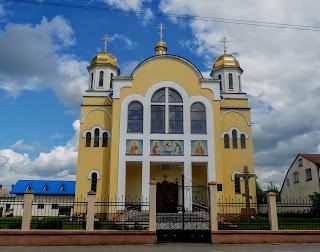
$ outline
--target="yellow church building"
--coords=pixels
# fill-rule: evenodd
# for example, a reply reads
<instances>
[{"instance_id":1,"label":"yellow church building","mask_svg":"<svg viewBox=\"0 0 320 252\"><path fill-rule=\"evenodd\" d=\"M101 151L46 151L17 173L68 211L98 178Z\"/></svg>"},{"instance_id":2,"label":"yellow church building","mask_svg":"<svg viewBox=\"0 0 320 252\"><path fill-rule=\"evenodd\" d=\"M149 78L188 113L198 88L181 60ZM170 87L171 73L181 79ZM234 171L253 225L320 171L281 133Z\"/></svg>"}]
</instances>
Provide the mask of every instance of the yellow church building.
<instances>
[{"instance_id":1,"label":"yellow church building","mask_svg":"<svg viewBox=\"0 0 320 252\"><path fill-rule=\"evenodd\" d=\"M250 110L246 93L242 92L241 77L243 71L237 59L226 52L214 60L210 79L204 78L196 66L185 58L167 53L167 46L161 37L155 48L155 55L141 62L134 70L130 76L120 76L120 70L115 56L105 50L93 57L88 68L89 76L88 88L85 92L83 103L81 107L81 119L76 186L76 198L86 194L91 190L96 191L98 197L112 197L125 198L136 196L148 200L149 196L149 181L154 180L160 183L167 181L173 182L181 178L182 172L185 180L195 184L205 186L212 180L218 183L218 196L243 198L242 194L245 190L244 180L234 175L243 172L243 167L248 166L249 172L254 174L254 168ZM251 179L249 183L250 195L255 196L255 180ZM192 209L192 197L186 200L186 209Z\"/></svg>"}]
</instances>

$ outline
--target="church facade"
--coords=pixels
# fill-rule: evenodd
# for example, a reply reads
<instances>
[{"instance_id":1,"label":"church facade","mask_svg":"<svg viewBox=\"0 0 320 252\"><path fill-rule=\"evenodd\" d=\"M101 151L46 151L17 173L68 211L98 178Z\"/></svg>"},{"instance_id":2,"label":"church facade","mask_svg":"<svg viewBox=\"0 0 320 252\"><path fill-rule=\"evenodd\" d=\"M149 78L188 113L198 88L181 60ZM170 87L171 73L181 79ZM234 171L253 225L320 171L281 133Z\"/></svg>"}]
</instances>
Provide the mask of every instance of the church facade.
<instances>
[{"instance_id":1,"label":"church facade","mask_svg":"<svg viewBox=\"0 0 320 252\"><path fill-rule=\"evenodd\" d=\"M244 166L248 166L249 172L254 173L253 149L252 142L250 110L248 106L248 98L241 88L241 76L243 72L237 59L226 51L214 61L210 79L204 78L196 66L183 57L167 54L167 46L161 37L155 48L156 54L140 63L128 77L121 76L115 56L105 50L94 56L88 69L89 75L88 89L85 93L81 111L81 119L76 187L76 198L86 194L91 190L96 191L98 197L118 197L127 198L136 196L148 200L149 196L149 183L152 179L158 182L169 181L173 182L184 174L184 179L205 187L209 181L218 182L218 197L241 197L245 190L244 180L234 175L242 172ZM255 196L255 182L253 178L249 181L250 195Z\"/></svg>"}]
</instances>

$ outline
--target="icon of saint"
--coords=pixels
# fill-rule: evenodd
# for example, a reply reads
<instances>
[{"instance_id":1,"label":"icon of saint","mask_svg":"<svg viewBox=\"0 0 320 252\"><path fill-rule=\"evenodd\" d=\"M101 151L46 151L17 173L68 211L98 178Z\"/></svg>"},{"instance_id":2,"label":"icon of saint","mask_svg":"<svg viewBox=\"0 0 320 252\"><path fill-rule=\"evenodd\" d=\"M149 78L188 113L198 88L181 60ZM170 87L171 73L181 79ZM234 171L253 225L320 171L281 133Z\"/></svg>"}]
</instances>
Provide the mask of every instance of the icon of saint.
<instances>
[{"instance_id":1,"label":"icon of saint","mask_svg":"<svg viewBox=\"0 0 320 252\"><path fill-rule=\"evenodd\" d=\"M198 155L204 155L205 151L203 147L202 148L202 143L201 142L197 142L196 145L195 149L194 150L195 154Z\"/></svg>"},{"instance_id":2,"label":"icon of saint","mask_svg":"<svg viewBox=\"0 0 320 252\"><path fill-rule=\"evenodd\" d=\"M160 142L156 141L155 140L154 145L152 149L152 154L157 155L161 154L160 153L159 143Z\"/></svg>"},{"instance_id":3,"label":"icon of saint","mask_svg":"<svg viewBox=\"0 0 320 252\"><path fill-rule=\"evenodd\" d=\"M132 141L132 146L131 144L130 151L129 150L130 154L137 154L138 149L139 151L139 146L138 148L136 141Z\"/></svg>"},{"instance_id":4,"label":"icon of saint","mask_svg":"<svg viewBox=\"0 0 320 252\"><path fill-rule=\"evenodd\" d=\"M162 151L164 155L170 155L171 154L171 150L170 143L169 141L165 141L162 148Z\"/></svg>"},{"instance_id":5,"label":"icon of saint","mask_svg":"<svg viewBox=\"0 0 320 252\"><path fill-rule=\"evenodd\" d=\"M181 147L178 141L177 141L173 144L175 144L174 151L173 150L173 155L181 155Z\"/></svg>"}]
</instances>

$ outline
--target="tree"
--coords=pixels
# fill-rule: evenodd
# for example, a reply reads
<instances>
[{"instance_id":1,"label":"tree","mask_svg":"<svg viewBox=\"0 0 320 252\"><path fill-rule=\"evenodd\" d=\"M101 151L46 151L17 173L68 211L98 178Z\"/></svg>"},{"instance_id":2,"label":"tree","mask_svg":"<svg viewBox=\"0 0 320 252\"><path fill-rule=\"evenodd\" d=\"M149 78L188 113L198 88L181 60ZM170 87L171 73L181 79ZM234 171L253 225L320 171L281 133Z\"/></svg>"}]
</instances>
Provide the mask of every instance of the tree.
<instances>
[{"instance_id":1,"label":"tree","mask_svg":"<svg viewBox=\"0 0 320 252\"><path fill-rule=\"evenodd\" d=\"M308 195L308 196L311 201L312 205L310 211L311 214L317 216L319 216L320 212L320 193L314 192L313 195Z\"/></svg>"},{"instance_id":2,"label":"tree","mask_svg":"<svg viewBox=\"0 0 320 252\"><path fill-rule=\"evenodd\" d=\"M270 186L268 186L266 191L267 193L272 192L279 194L280 193L279 188L275 187L275 185L271 182L270 181Z\"/></svg>"},{"instance_id":3,"label":"tree","mask_svg":"<svg viewBox=\"0 0 320 252\"><path fill-rule=\"evenodd\" d=\"M260 185L258 181L256 179L256 194L257 196L262 194L262 190Z\"/></svg>"}]
</instances>

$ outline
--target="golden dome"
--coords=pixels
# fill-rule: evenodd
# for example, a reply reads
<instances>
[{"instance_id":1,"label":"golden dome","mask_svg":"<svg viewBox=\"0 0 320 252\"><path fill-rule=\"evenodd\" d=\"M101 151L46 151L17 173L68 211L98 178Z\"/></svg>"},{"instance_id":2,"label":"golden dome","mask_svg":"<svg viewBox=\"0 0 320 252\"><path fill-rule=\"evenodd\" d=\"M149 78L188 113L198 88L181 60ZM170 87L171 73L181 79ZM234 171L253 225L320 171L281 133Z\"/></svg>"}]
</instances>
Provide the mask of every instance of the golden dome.
<instances>
[{"instance_id":1,"label":"golden dome","mask_svg":"<svg viewBox=\"0 0 320 252\"><path fill-rule=\"evenodd\" d=\"M166 54L167 49L166 44L164 41L160 40L161 41L157 42L155 49L155 50L157 54L157 55L162 54ZM161 53L158 52L162 51L161 52Z\"/></svg>"},{"instance_id":2,"label":"golden dome","mask_svg":"<svg viewBox=\"0 0 320 252\"><path fill-rule=\"evenodd\" d=\"M156 45L156 47L163 47L167 48L166 45L167 44L163 41L159 41Z\"/></svg>"},{"instance_id":3,"label":"golden dome","mask_svg":"<svg viewBox=\"0 0 320 252\"><path fill-rule=\"evenodd\" d=\"M212 72L221 68L226 67L238 68L242 73L243 71L240 66L239 62L235 57L230 54L224 54L222 55L217 57L217 58L213 66Z\"/></svg>"},{"instance_id":4,"label":"golden dome","mask_svg":"<svg viewBox=\"0 0 320 252\"><path fill-rule=\"evenodd\" d=\"M119 72L120 70L117 64L117 61L114 55L105 51L106 52L101 52L96 55L92 58L90 66L89 65L88 70L93 67L99 65L107 65L116 68Z\"/></svg>"}]
</instances>

